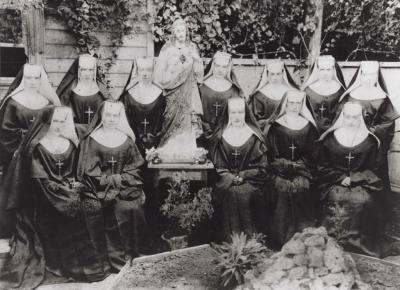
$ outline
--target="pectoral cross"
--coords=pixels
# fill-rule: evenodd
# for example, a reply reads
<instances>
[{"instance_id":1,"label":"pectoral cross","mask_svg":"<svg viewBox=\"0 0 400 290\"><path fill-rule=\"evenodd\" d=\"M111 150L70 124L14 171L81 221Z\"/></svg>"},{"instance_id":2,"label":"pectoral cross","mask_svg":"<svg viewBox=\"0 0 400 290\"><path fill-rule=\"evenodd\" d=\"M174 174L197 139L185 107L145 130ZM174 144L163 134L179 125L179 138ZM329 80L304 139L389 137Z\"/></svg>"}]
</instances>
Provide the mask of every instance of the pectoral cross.
<instances>
[{"instance_id":1,"label":"pectoral cross","mask_svg":"<svg viewBox=\"0 0 400 290\"><path fill-rule=\"evenodd\" d=\"M235 160L235 165L237 168L237 157L241 155L237 150L236 148L235 151L231 154L234 156Z\"/></svg>"},{"instance_id":2,"label":"pectoral cross","mask_svg":"<svg viewBox=\"0 0 400 290\"><path fill-rule=\"evenodd\" d=\"M91 111L91 109L92 108L88 107L88 111L87 109L84 113L88 115L88 125L91 121L91 115L95 112Z\"/></svg>"},{"instance_id":3,"label":"pectoral cross","mask_svg":"<svg viewBox=\"0 0 400 290\"><path fill-rule=\"evenodd\" d=\"M108 163L111 163L111 174L114 174L114 170L115 164L116 163L118 162L114 159L113 155L111 159L111 160L108 161Z\"/></svg>"},{"instance_id":4,"label":"pectoral cross","mask_svg":"<svg viewBox=\"0 0 400 290\"><path fill-rule=\"evenodd\" d=\"M147 133L147 126L149 123L145 117L144 120L140 123L143 124L144 132L145 136Z\"/></svg>"},{"instance_id":5,"label":"pectoral cross","mask_svg":"<svg viewBox=\"0 0 400 290\"><path fill-rule=\"evenodd\" d=\"M60 161L62 160L58 160L55 164L58 168L58 176L61 177L61 169L64 163L62 162Z\"/></svg>"},{"instance_id":6,"label":"pectoral cross","mask_svg":"<svg viewBox=\"0 0 400 290\"><path fill-rule=\"evenodd\" d=\"M296 148L297 150L297 148L292 142L292 144L289 148L291 151L291 159L293 162L294 158L294 152Z\"/></svg>"},{"instance_id":7,"label":"pectoral cross","mask_svg":"<svg viewBox=\"0 0 400 290\"><path fill-rule=\"evenodd\" d=\"M351 152L349 152L349 154L344 157L347 159L348 159L348 168L350 172L351 160L355 158L355 157L351 155Z\"/></svg>"},{"instance_id":8,"label":"pectoral cross","mask_svg":"<svg viewBox=\"0 0 400 290\"><path fill-rule=\"evenodd\" d=\"M28 121L31 123L33 123L35 121L35 117L33 115L32 118Z\"/></svg>"},{"instance_id":9,"label":"pectoral cross","mask_svg":"<svg viewBox=\"0 0 400 290\"><path fill-rule=\"evenodd\" d=\"M326 109L323 104L322 104L319 109L320 113L321 120L323 117L324 112Z\"/></svg>"},{"instance_id":10,"label":"pectoral cross","mask_svg":"<svg viewBox=\"0 0 400 290\"><path fill-rule=\"evenodd\" d=\"M218 100L213 106L215 109L215 116L218 117L219 108L222 106L218 103Z\"/></svg>"}]
</instances>

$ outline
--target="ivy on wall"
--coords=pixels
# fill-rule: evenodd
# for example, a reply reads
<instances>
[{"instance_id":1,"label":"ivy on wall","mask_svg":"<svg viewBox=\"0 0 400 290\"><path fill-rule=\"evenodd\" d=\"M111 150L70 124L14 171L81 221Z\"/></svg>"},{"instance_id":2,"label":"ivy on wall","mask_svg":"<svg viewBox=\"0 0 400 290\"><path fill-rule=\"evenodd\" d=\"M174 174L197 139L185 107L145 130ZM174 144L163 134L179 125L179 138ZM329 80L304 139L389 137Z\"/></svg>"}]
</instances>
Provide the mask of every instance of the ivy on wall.
<instances>
[{"instance_id":1,"label":"ivy on wall","mask_svg":"<svg viewBox=\"0 0 400 290\"><path fill-rule=\"evenodd\" d=\"M370 0L330 0L326 2L324 14L324 26L325 40L322 49L325 53L339 54L340 52L346 56L346 59L353 60L371 59L388 60L400 60L400 0L382 0L378 1Z\"/></svg>"},{"instance_id":2,"label":"ivy on wall","mask_svg":"<svg viewBox=\"0 0 400 290\"><path fill-rule=\"evenodd\" d=\"M13 9L0 9L0 42L7 43L12 43L17 44L22 43L22 24L21 11Z\"/></svg>"},{"instance_id":3,"label":"ivy on wall","mask_svg":"<svg viewBox=\"0 0 400 290\"><path fill-rule=\"evenodd\" d=\"M261 1L247 0L236 1L228 0L196 0L192 1L182 0L155 0L156 12L151 26L154 36L155 42L161 44L168 40L171 25L175 18L180 17L184 18L189 25L192 40L197 44L203 56L209 57L217 50L225 50L237 56L250 57L254 54L268 57L272 56L286 58L305 58L308 42L316 26L317 21L314 17L315 6L312 0L265 0Z\"/></svg>"},{"instance_id":4,"label":"ivy on wall","mask_svg":"<svg viewBox=\"0 0 400 290\"><path fill-rule=\"evenodd\" d=\"M123 45L124 36L131 36L138 32L134 22L146 20L148 16L146 9L146 0L47 0L45 6L49 8L55 8L59 17L64 20L70 32L76 39L76 45L79 53L89 53L98 55L103 59L104 72L108 71L114 63L117 56L118 48ZM99 54L99 49L103 44L98 40L97 32L107 32L111 45L110 44L111 56L102 58Z\"/></svg>"}]
</instances>

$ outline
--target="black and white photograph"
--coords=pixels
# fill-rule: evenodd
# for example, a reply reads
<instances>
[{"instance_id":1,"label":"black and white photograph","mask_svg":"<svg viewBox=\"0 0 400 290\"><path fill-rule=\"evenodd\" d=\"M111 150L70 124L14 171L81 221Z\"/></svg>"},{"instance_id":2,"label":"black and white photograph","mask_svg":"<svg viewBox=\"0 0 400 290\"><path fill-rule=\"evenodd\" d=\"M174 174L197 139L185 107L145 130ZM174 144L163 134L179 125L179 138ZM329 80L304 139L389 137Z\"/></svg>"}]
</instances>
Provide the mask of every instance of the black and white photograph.
<instances>
[{"instance_id":1,"label":"black and white photograph","mask_svg":"<svg viewBox=\"0 0 400 290\"><path fill-rule=\"evenodd\" d=\"M385 290L400 290L400 0L0 0L0 290Z\"/></svg>"}]
</instances>

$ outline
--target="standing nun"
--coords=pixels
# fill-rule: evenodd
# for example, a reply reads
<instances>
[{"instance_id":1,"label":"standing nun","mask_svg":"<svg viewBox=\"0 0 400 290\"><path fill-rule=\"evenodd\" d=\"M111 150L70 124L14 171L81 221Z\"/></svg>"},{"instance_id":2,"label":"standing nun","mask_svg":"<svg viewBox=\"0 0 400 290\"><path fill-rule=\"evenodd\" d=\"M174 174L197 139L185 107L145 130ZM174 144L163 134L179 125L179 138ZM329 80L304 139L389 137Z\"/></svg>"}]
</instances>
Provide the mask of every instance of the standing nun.
<instances>
[{"instance_id":1,"label":"standing nun","mask_svg":"<svg viewBox=\"0 0 400 290\"><path fill-rule=\"evenodd\" d=\"M93 118L101 103L105 100L109 98L109 94L105 87L99 79L97 67L97 58L94 57L88 54L81 54L73 63L62 80L57 89L57 92L63 105L71 107L74 115L74 120L76 124L81 124L77 127L80 129L78 133L82 134L88 126Z\"/></svg>"},{"instance_id":2,"label":"standing nun","mask_svg":"<svg viewBox=\"0 0 400 290\"><path fill-rule=\"evenodd\" d=\"M306 93L296 90L288 90L277 109L266 126L264 133L267 139L268 155L270 166L270 177L266 195L269 235L273 244L281 246L291 238L294 233L302 230L306 227L314 225L312 212L316 203L311 196L312 171L314 162L312 156L318 136L316 125L311 113L306 105Z\"/></svg>"},{"instance_id":3,"label":"standing nun","mask_svg":"<svg viewBox=\"0 0 400 290\"><path fill-rule=\"evenodd\" d=\"M7 95L2 100L0 106L0 155L3 167L3 171L6 171L12 156L40 110L49 105L59 105L60 102L48 79L48 77L43 67L40 65L25 64L22 69L23 73L18 75L14 80L10 87Z\"/></svg>"},{"instance_id":4,"label":"standing nun","mask_svg":"<svg viewBox=\"0 0 400 290\"><path fill-rule=\"evenodd\" d=\"M205 138L208 139L212 134L218 122L219 117L227 103L228 99L236 97L244 97L242 90L239 85L235 74L232 67L232 56L228 53L217 51L213 57L212 60L205 70L205 75L203 84L199 88L203 109L202 123Z\"/></svg>"},{"instance_id":5,"label":"standing nun","mask_svg":"<svg viewBox=\"0 0 400 290\"><path fill-rule=\"evenodd\" d=\"M333 57L328 55L318 57L312 66L309 78L307 80L303 85L302 88L307 94L307 98L308 106L312 113L316 122L319 132L322 133L331 126L333 120L337 114L339 99L345 89L345 82L340 68Z\"/></svg>"},{"instance_id":6,"label":"standing nun","mask_svg":"<svg viewBox=\"0 0 400 290\"><path fill-rule=\"evenodd\" d=\"M100 252L106 251L104 258L105 267L110 267L115 270L120 270L127 260L140 254L140 244L143 240L143 231L145 227L145 220L143 210L145 198L142 188L143 183L140 174L140 169L144 161L135 143L135 136L128 123L123 104L120 102L108 100L101 105L81 143L78 167L78 179L87 185L89 190L84 193L86 206L89 210L87 214L92 219L88 226L93 234L92 239L95 241ZM99 211L91 212L89 208L102 209Z\"/></svg>"},{"instance_id":7,"label":"standing nun","mask_svg":"<svg viewBox=\"0 0 400 290\"><path fill-rule=\"evenodd\" d=\"M248 236L261 231L261 225L264 221L263 214L264 209L263 204L262 187L266 180L263 169L267 164L266 148L262 134L246 103L244 98L233 98L228 100L228 104L225 108L221 117L221 121L218 125L210 141L210 157L216 170L217 178L213 195L215 206L222 211L223 233L225 240L230 240L231 234L243 232Z\"/></svg>"},{"instance_id":8,"label":"standing nun","mask_svg":"<svg viewBox=\"0 0 400 290\"><path fill-rule=\"evenodd\" d=\"M387 150L392 138L392 134L394 129L394 121L400 116L394 107L391 100L392 96L388 93L384 79L378 61L362 61L351 81L347 90L342 95L340 99L341 106L339 111L347 101L357 101L363 106L363 115L367 128L379 138L382 144L382 150Z\"/></svg>"},{"instance_id":9,"label":"standing nun","mask_svg":"<svg viewBox=\"0 0 400 290\"><path fill-rule=\"evenodd\" d=\"M265 127L267 121L275 110L286 92L292 89L298 89L297 85L293 79L283 61L277 61L279 60L267 63L264 68L259 82L251 95L249 99L249 104L256 119L262 129Z\"/></svg>"},{"instance_id":10,"label":"standing nun","mask_svg":"<svg viewBox=\"0 0 400 290\"><path fill-rule=\"evenodd\" d=\"M120 101L125 105L128 122L135 134L137 145L143 156L145 156L145 150L153 147L157 147L160 137L164 112L166 103L165 98L162 93L162 89L153 80L154 58L137 58L133 63L130 75L127 83L120 97Z\"/></svg>"},{"instance_id":11,"label":"standing nun","mask_svg":"<svg viewBox=\"0 0 400 290\"><path fill-rule=\"evenodd\" d=\"M0 103L0 165L4 166L2 169L3 173L7 172L13 155L33 122L37 114L44 108L50 105L58 105L60 102L48 79L48 77L44 69L41 65L37 65L25 64L14 80L9 89L7 94ZM13 214L6 211L5 207L6 201L4 195L0 195L0 237L9 237L13 229L14 224L13 219Z\"/></svg>"},{"instance_id":12,"label":"standing nun","mask_svg":"<svg viewBox=\"0 0 400 290\"><path fill-rule=\"evenodd\" d=\"M86 186L75 181L78 139L74 126L71 109L67 107L52 106L44 109L40 112L13 159L10 168L5 177L3 193L8 194L7 209L17 211L17 222L11 243L11 250L1 270L0 279L0 289L9 288L31 289L36 288L44 280L46 270L57 276L62 276L66 281L71 278L83 281L99 281L106 277L97 255L97 250L89 235L86 225L87 221L81 207L80 196Z\"/></svg>"}]
</instances>

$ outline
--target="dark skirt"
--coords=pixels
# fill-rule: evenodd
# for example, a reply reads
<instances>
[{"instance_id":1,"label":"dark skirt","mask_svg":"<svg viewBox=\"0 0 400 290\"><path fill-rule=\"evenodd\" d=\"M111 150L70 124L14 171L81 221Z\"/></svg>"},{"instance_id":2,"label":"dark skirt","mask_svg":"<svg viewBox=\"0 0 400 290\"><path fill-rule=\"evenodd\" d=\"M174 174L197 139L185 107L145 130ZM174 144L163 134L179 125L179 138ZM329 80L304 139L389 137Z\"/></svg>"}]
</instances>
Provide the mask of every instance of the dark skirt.
<instances>
[{"instance_id":1,"label":"dark skirt","mask_svg":"<svg viewBox=\"0 0 400 290\"><path fill-rule=\"evenodd\" d=\"M222 202L222 215L224 239L229 242L231 234L243 232L248 236L252 236L254 233L261 232L261 225L264 220L263 215L263 207L264 203L261 191L249 183L245 183L237 186L233 185L225 191L227 191Z\"/></svg>"},{"instance_id":2,"label":"dark skirt","mask_svg":"<svg viewBox=\"0 0 400 290\"><path fill-rule=\"evenodd\" d=\"M296 176L290 179L286 179L280 176L276 176L271 179L266 198L268 211L267 226L267 237L274 246L280 247L289 240L295 233L300 231L307 227L314 225L313 220L312 197L309 188L309 179L302 176Z\"/></svg>"}]
</instances>

